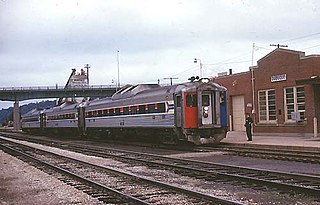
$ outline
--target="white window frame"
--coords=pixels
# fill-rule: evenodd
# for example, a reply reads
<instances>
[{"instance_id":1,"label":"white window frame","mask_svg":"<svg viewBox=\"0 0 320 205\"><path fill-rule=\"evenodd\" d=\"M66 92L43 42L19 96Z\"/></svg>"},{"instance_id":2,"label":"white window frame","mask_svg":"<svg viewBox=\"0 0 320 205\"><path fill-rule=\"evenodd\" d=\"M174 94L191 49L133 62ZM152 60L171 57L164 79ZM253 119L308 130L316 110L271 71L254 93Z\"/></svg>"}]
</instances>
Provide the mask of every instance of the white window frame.
<instances>
[{"instance_id":1,"label":"white window frame","mask_svg":"<svg viewBox=\"0 0 320 205\"><path fill-rule=\"evenodd\" d=\"M288 104L290 104L294 106L293 112L300 112L300 119L299 121L304 121L305 119L305 90L304 86L294 86L292 87L285 87L284 90L284 99L285 117L285 121L288 122L296 122L295 120L289 119L288 118L289 114L288 113ZM287 103L287 89L293 89L293 103ZM303 92L304 95L303 96L304 101L302 102L298 102L298 94L297 90L298 88L302 88L304 89ZM300 106L303 105L304 107L303 111L301 108L299 111L299 104ZM302 116L301 114L302 112L303 114Z\"/></svg>"},{"instance_id":2,"label":"white window frame","mask_svg":"<svg viewBox=\"0 0 320 205\"><path fill-rule=\"evenodd\" d=\"M275 123L277 122L276 105L276 90L274 89L269 89L265 90L258 90L258 104L259 122L262 123ZM265 98L265 103L266 119L262 119L261 112L260 94L262 92L264 92L266 99ZM269 91L274 91L274 110L270 110L269 108L270 108L269 102L270 104L269 98L271 97L267 94L269 94ZM274 120L270 120L270 111L274 111L275 113L275 118Z\"/></svg>"}]
</instances>

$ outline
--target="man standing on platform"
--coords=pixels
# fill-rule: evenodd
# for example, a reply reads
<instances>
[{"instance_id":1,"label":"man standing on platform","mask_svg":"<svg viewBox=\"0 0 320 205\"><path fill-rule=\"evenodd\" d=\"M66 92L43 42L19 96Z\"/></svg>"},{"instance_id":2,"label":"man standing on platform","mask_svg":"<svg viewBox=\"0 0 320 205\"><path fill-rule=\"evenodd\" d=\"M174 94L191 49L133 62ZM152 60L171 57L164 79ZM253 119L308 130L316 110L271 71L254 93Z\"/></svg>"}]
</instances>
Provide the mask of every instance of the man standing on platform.
<instances>
[{"instance_id":1,"label":"man standing on platform","mask_svg":"<svg viewBox=\"0 0 320 205\"><path fill-rule=\"evenodd\" d=\"M246 128L246 130L248 141L252 141L252 129L251 131L253 121L249 114L247 112L246 116L245 125L244 125Z\"/></svg>"}]
</instances>

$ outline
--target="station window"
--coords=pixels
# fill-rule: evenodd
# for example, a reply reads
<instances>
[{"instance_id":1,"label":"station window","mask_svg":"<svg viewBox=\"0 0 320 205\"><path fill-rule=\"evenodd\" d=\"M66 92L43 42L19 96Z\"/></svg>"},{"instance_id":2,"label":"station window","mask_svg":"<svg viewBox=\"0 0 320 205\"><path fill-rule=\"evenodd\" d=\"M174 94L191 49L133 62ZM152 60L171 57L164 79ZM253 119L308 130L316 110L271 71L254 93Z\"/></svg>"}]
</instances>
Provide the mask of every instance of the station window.
<instances>
[{"instance_id":1,"label":"station window","mask_svg":"<svg viewBox=\"0 0 320 205\"><path fill-rule=\"evenodd\" d=\"M186 99L186 103L187 107L197 107L197 94L187 94Z\"/></svg>"},{"instance_id":2,"label":"station window","mask_svg":"<svg viewBox=\"0 0 320 205\"><path fill-rule=\"evenodd\" d=\"M302 86L300 87L292 87L286 88L284 89L285 101L285 117L286 121L288 121L293 120L292 115L292 113L299 113L300 117L301 118L296 120L305 120L305 96L304 87Z\"/></svg>"},{"instance_id":3,"label":"station window","mask_svg":"<svg viewBox=\"0 0 320 205\"><path fill-rule=\"evenodd\" d=\"M262 90L258 91L259 115L259 122L271 122L271 123L275 122L277 117L276 114L276 109L275 94L275 90L273 89L269 89L271 90Z\"/></svg>"}]
</instances>

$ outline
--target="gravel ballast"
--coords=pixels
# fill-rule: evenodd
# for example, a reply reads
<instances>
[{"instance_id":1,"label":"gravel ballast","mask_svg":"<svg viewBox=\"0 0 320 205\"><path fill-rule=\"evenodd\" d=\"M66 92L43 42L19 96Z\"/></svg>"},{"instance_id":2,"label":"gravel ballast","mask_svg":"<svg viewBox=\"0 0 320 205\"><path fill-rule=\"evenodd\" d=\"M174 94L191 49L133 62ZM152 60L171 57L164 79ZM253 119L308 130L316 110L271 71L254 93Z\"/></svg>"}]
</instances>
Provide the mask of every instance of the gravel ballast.
<instances>
[{"instance_id":1,"label":"gravel ballast","mask_svg":"<svg viewBox=\"0 0 320 205\"><path fill-rule=\"evenodd\" d=\"M0 205L15 204L85 204L100 204L100 202L94 198L68 185L30 165L12 156L7 154L0 150Z\"/></svg>"}]
</instances>

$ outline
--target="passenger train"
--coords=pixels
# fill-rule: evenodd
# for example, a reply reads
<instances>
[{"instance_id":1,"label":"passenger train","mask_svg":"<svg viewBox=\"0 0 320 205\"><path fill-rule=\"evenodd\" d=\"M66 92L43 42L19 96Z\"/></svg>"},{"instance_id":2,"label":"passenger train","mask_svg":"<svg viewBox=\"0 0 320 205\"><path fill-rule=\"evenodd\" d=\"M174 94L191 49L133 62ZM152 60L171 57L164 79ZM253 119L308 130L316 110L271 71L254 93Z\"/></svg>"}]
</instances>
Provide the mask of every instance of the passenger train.
<instances>
[{"instance_id":1,"label":"passenger train","mask_svg":"<svg viewBox=\"0 0 320 205\"><path fill-rule=\"evenodd\" d=\"M79 103L67 103L48 109L40 111L36 110L30 112L22 116L22 129L27 132L56 133L67 133L88 136L120 136L123 138L129 138L135 136L143 136L150 139L159 140L163 143L170 144L174 144L180 141L190 142L197 145L203 144L216 143L225 138L227 130L227 115L226 88L215 83L211 80L203 77L202 79L190 82L168 86L162 86L155 84L149 84L129 85L125 86L116 92L112 97L90 100L84 100Z\"/></svg>"}]
</instances>

